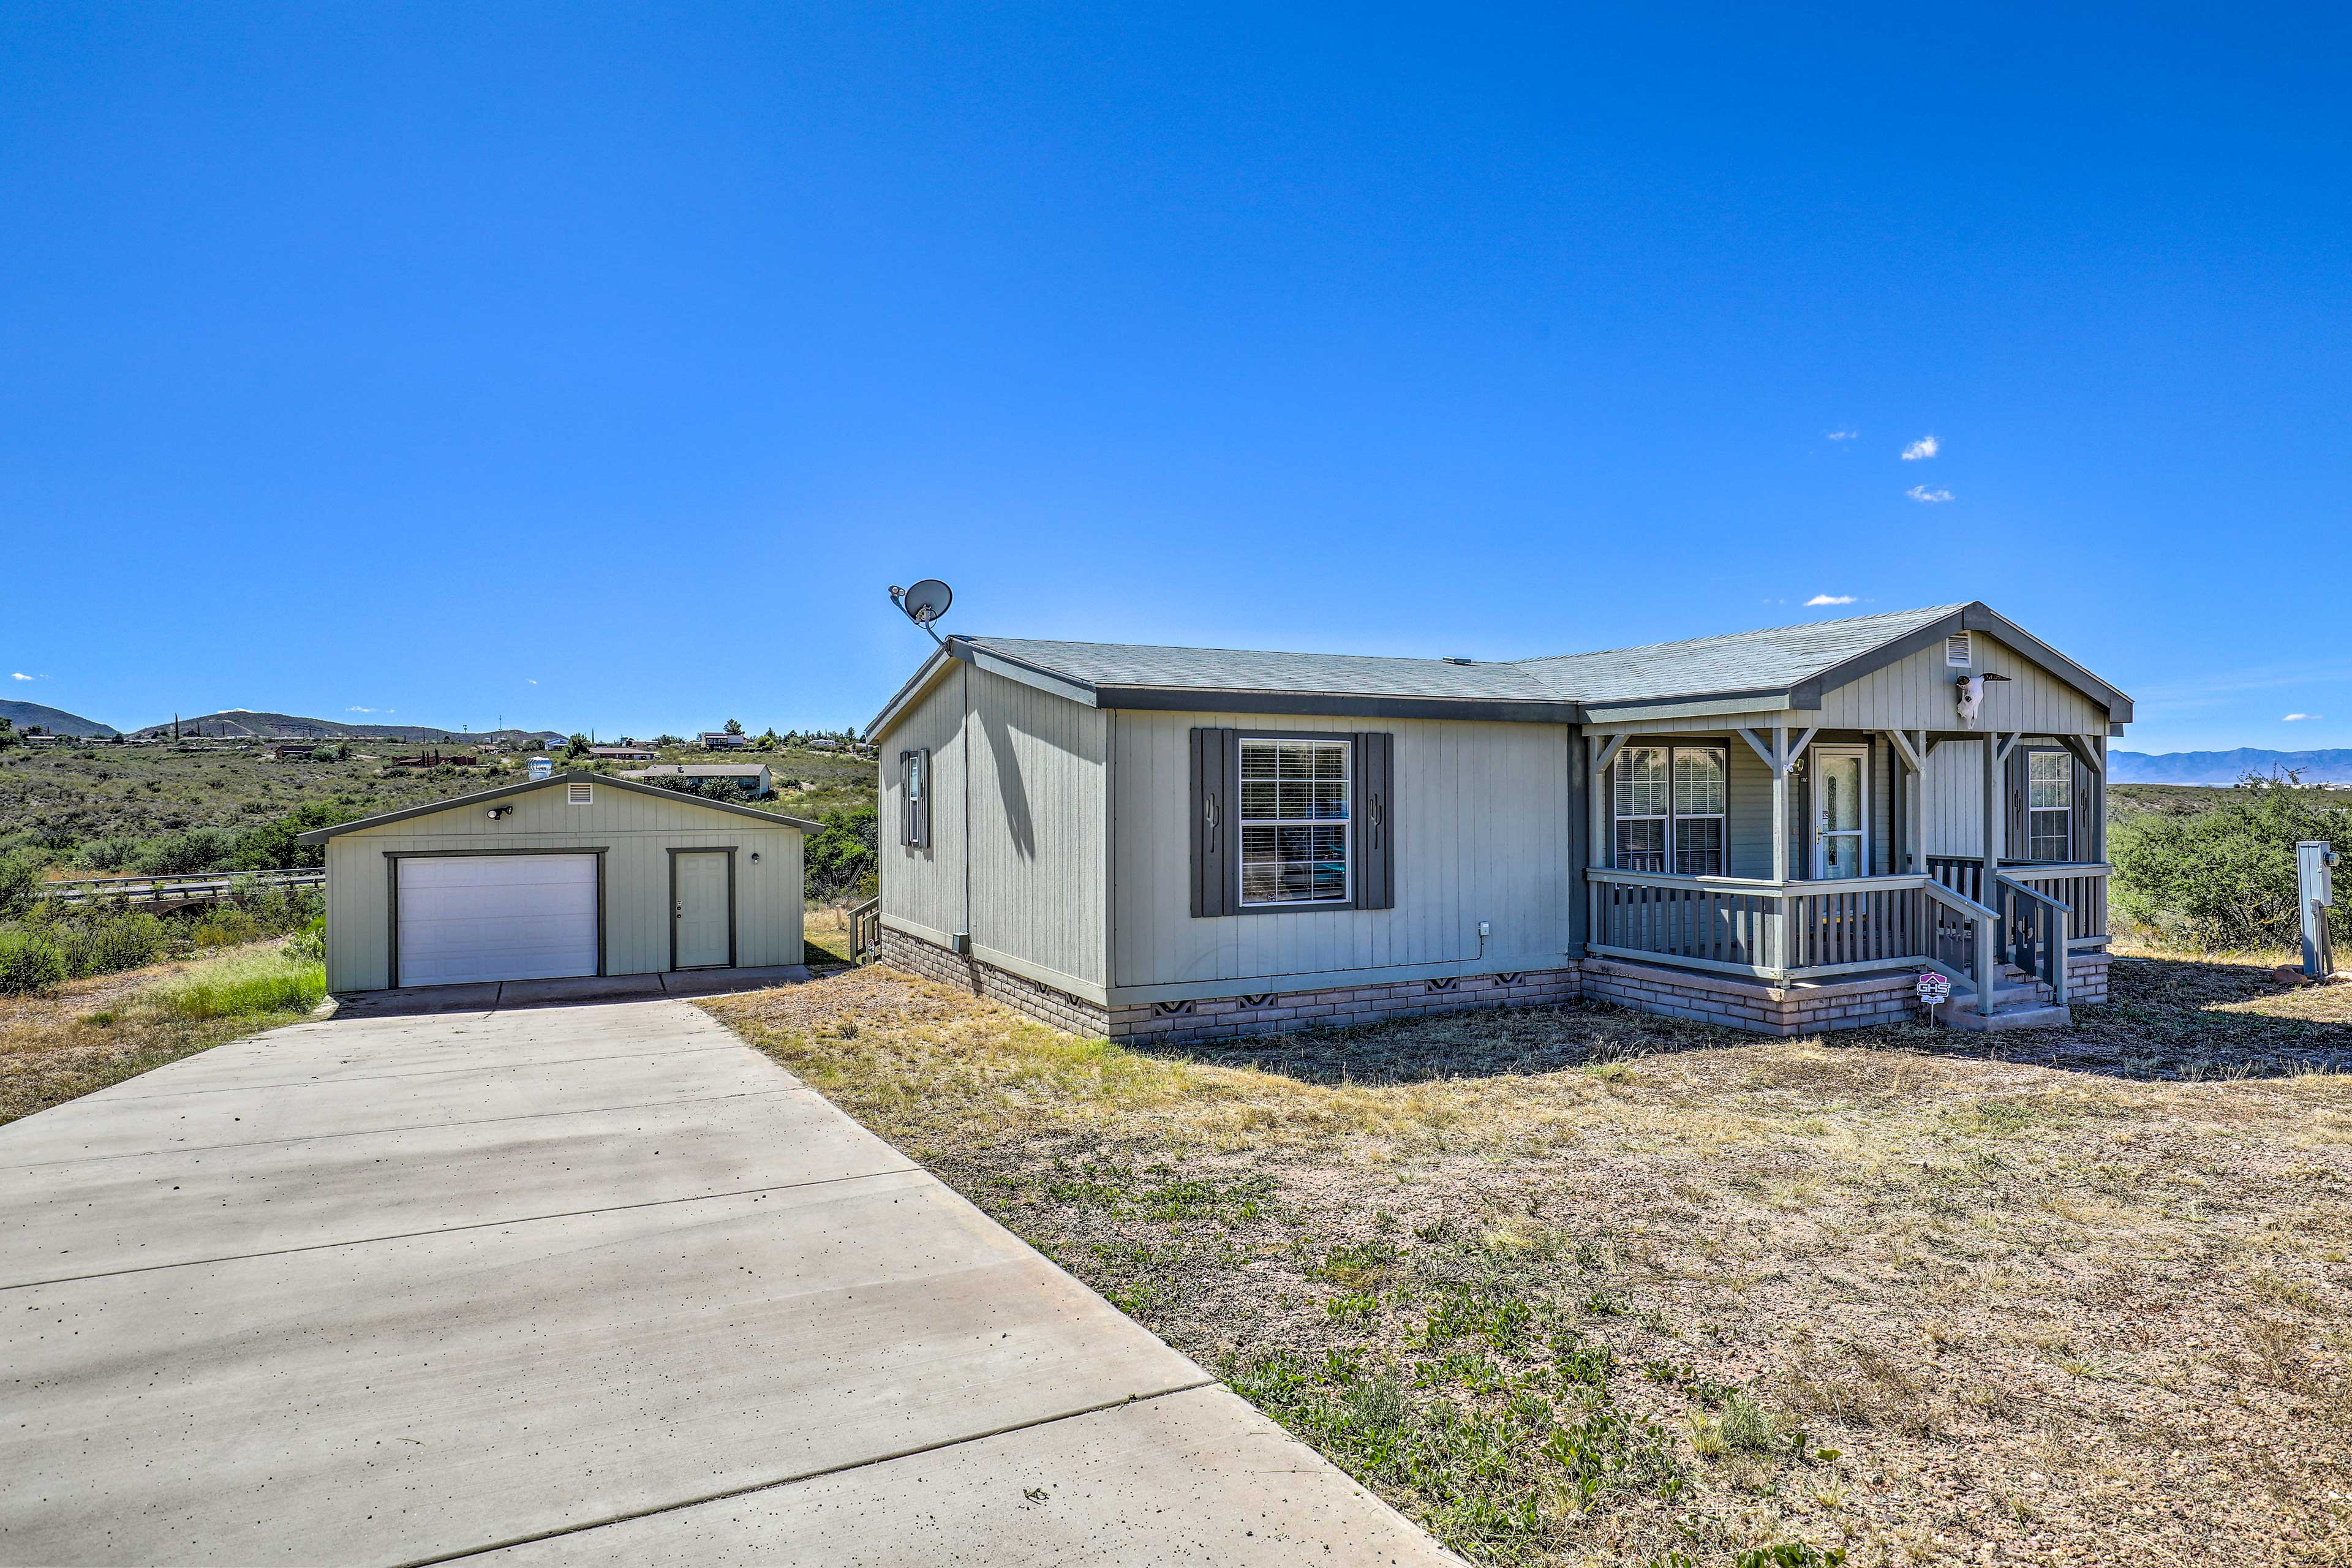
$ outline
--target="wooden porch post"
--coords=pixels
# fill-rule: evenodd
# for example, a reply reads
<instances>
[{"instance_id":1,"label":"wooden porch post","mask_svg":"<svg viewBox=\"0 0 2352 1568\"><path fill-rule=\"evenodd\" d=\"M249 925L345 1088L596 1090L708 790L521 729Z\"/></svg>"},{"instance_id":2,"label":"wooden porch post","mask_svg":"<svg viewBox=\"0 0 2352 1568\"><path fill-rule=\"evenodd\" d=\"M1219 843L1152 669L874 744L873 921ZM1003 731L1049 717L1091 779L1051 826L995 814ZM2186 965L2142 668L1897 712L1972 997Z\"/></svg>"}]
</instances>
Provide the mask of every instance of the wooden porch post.
<instances>
[{"instance_id":1,"label":"wooden porch post","mask_svg":"<svg viewBox=\"0 0 2352 1568\"><path fill-rule=\"evenodd\" d=\"M1910 734L1899 729L1885 731L1897 763L1896 781L1903 806L1894 824L1897 838L1894 870L1916 872L1926 868L1921 845L1923 837L1924 738L1916 747Z\"/></svg>"},{"instance_id":2,"label":"wooden porch post","mask_svg":"<svg viewBox=\"0 0 2352 1568\"><path fill-rule=\"evenodd\" d=\"M1981 801L1981 901L1991 904L2002 847L2001 840L2005 813L2000 783L2001 745L1999 731L1986 731L1982 745Z\"/></svg>"},{"instance_id":3,"label":"wooden porch post","mask_svg":"<svg viewBox=\"0 0 2352 1568\"><path fill-rule=\"evenodd\" d=\"M1789 828L1790 816L1788 731L1785 725L1775 725L1772 730L1772 849L1771 876L1775 883L1784 883L1790 879Z\"/></svg>"},{"instance_id":4,"label":"wooden porch post","mask_svg":"<svg viewBox=\"0 0 2352 1568\"><path fill-rule=\"evenodd\" d=\"M1588 794L1588 858L1591 869L1607 869L1612 862L1608 832L1609 802L1606 792L1608 769L1627 738L1622 734L1609 736L1589 735L1591 777ZM1587 911L1587 942L1607 942L1613 934L1604 926L1605 903L1601 884L1589 876L1584 878Z\"/></svg>"}]
</instances>

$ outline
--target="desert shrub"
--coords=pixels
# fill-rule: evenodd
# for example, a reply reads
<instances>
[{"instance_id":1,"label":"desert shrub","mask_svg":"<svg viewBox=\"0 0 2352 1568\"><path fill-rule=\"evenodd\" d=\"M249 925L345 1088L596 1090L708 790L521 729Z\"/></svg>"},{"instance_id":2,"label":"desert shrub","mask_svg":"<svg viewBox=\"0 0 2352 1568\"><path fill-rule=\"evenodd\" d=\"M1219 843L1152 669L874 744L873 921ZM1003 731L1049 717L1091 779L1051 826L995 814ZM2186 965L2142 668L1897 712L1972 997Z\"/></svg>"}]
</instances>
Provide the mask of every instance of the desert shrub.
<instances>
[{"instance_id":1,"label":"desert shrub","mask_svg":"<svg viewBox=\"0 0 2352 1568\"><path fill-rule=\"evenodd\" d=\"M146 841L135 837L115 836L86 841L75 851L75 861L80 868L101 873L116 873L129 870L134 866Z\"/></svg>"},{"instance_id":2,"label":"desert shrub","mask_svg":"<svg viewBox=\"0 0 2352 1568\"><path fill-rule=\"evenodd\" d=\"M69 976L66 953L55 936L47 929L36 928L0 932L0 994L33 994L48 991Z\"/></svg>"},{"instance_id":3,"label":"desert shrub","mask_svg":"<svg viewBox=\"0 0 2352 1568\"><path fill-rule=\"evenodd\" d=\"M323 964L326 941L326 921L321 913L313 918L291 937L286 945L284 951L289 962Z\"/></svg>"},{"instance_id":4,"label":"desert shrub","mask_svg":"<svg viewBox=\"0 0 2352 1568\"><path fill-rule=\"evenodd\" d=\"M247 908L231 901L223 901L191 924L189 931L190 938L199 949L211 950L236 946L259 940L266 934L262 924Z\"/></svg>"},{"instance_id":5,"label":"desert shrub","mask_svg":"<svg viewBox=\"0 0 2352 1568\"><path fill-rule=\"evenodd\" d=\"M44 876L46 858L37 851L20 850L0 856L0 920L22 915L37 900Z\"/></svg>"},{"instance_id":6,"label":"desert shrub","mask_svg":"<svg viewBox=\"0 0 2352 1568\"><path fill-rule=\"evenodd\" d=\"M236 851L236 837L225 828L205 826L170 833L147 840L128 869L142 875L177 875L228 869Z\"/></svg>"},{"instance_id":7,"label":"desert shrub","mask_svg":"<svg viewBox=\"0 0 2352 1568\"><path fill-rule=\"evenodd\" d=\"M810 896L869 895L877 875L877 810L872 804L863 804L828 811L823 817L821 831L808 836L804 847L805 889Z\"/></svg>"},{"instance_id":8,"label":"desert shrub","mask_svg":"<svg viewBox=\"0 0 2352 1568\"><path fill-rule=\"evenodd\" d=\"M163 921L144 910L121 910L94 918L58 923L54 929L72 974L79 976L140 967L152 962L163 952L168 937Z\"/></svg>"},{"instance_id":9,"label":"desert shrub","mask_svg":"<svg viewBox=\"0 0 2352 1568\"><path fill-rule=\"evenodd\" d=\"M2328 793L2286 782L2249 778L2213 808L2190 816L2148 813L2124 817L2110 825L2109 859L2115 867L2113 910L2122 921L2168 945L2207 951L2284 948L2296 944L2300 929L2294 847L2299 839L2320 839L2352 847L2352 808L2331 802ZM2352 944L2352 900L2339 899L2330 916L2337 943Z\"/></svg>"},{"instance_id":10,"label":"desert shrub","mask_svg":"<svg viewBox=\"0 0 2352 1568\"><path fill-rule=\"evenodd\" d=\"M323 846L302 846L295 841L299 834L352 820L364 814L360 807L336 801L310 802L286 815L247 829L238 837L226 869L250 870L319 867L323 864Z\"/></svg>"},{"instance_id":11,"label":"desert shrub","mask_svg":"<svg viewBox=\"0 0 2352 1568\"><path fill-rule=\"evenodd\" d=\"M675 793L740 803L747 799L746 793L736 780L722 778L707 778L673 774L659 774L635 781Z\"/></svg>"},{"instance_id":12,"label":"desert shrub","mask_svg":"<svg viewBox=\"0 0 2352 1568\"><path fill-rule=\"evenodd\" d=\"M291 956L283 949L227 956L199 967L156 991L157 1001L167 1012L183 1018L197 1020L280 1012L305 1012L316 1006L326 995L325 972L320 963Z\"/></svg>"}]
</instances>

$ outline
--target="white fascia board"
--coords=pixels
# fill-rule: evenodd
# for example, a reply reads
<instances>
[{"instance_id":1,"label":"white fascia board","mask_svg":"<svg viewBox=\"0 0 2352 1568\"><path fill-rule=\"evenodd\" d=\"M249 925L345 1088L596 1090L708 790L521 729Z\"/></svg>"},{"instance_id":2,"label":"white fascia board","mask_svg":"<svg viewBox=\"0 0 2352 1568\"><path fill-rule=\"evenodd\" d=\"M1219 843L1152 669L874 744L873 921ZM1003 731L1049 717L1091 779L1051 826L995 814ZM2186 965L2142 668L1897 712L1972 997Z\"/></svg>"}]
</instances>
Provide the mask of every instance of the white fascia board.
<instances>
[{"instance_id":1,"label":"white fascia board","mask_svg":"<svg viewBox=\"0 0 2352 1568\"><path fill-rule=\"evenodd\" d=\"M1035 665L1011 658L976 644L963 644L974 667L1092 709L1099 705L1096 688Z\"/></svg>"},{"instance_id":2,"label":"white fascia board","mask_svg":"<svg viewBox=\"0 0 2352 1568\"><path fill-rule=\"evenodd\" d=\"M1704 697L1623 705L1587 704L1587 729L1654 721L1718 715L1748 715L1794 710L1789 693L1781 692L1729 698Z\"/></svg>"}]
</instances>

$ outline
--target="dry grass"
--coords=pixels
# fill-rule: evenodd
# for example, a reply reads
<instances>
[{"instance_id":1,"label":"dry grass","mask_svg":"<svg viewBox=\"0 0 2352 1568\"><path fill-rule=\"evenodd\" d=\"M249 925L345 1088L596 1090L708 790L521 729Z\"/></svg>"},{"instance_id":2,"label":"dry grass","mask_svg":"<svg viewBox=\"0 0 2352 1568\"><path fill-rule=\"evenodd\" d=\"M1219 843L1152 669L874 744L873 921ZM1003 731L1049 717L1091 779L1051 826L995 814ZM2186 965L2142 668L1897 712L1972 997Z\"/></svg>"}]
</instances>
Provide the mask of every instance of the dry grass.
<instances>
[{"instance_id":1,"label":"dry grass","mask_svg":"<svg viewBox=\"0 0 2352 1568\"><path fill-rule=\"evenodd\" d=\"M271 942L199 960L174 962L68 983L49 996L0 995L0 1124L94 1091L203 1049L304 1016L308 1008L195 1018L170 1004L174 988L187 985L189 977L247 963L281 945Z\"/></svg>"},{"instance_id":2,"label":"dry grass","mask_svg":"<svg viewBox=\"0 0 2352 1568\"><path fill-rule=\"evenodd\" d=\"M1958 1054L1949 1035L1913 1029L1784 1044L1594 1006L1399 1024L1186 1059L1073 1038L943 988L871 968L709 1008L1472 1557L1504 1563L1718 1563L1777 1541L1846 1547L1854 1564L1969 1561L2352 1563L2352 1080L2275 1066L2345 1047L2352 991L2257 994L2224 966L2150 964L2068 1037L2091 1072ZM2221 1070L2241 1046L2261 1060L2251 1078ZM2210 1065L2202 1081L2125 1077Z\"/></svg>"}]
</instances>

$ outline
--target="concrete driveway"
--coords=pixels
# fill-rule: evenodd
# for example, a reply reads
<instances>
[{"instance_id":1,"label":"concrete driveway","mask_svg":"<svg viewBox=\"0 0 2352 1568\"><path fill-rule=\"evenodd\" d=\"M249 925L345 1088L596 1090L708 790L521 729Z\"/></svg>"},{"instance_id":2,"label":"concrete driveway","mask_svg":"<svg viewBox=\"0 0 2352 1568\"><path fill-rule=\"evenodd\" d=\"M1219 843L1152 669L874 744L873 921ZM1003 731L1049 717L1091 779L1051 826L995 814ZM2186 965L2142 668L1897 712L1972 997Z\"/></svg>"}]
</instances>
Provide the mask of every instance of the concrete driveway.
<instances>
[{"instance_id":1,"label":"concrete driveway","mask_svg":"<svg viewBox=\"0 0 2352 1568\"><path fill-rule=\"evenodd\" d=\"M0 1130L0 1558L14 1563L579 1562L877 1564L1454 1563L1409 1523L697 1008L672 999L310 1023L211 1051Z\"/></svg>"}]
</instances>

